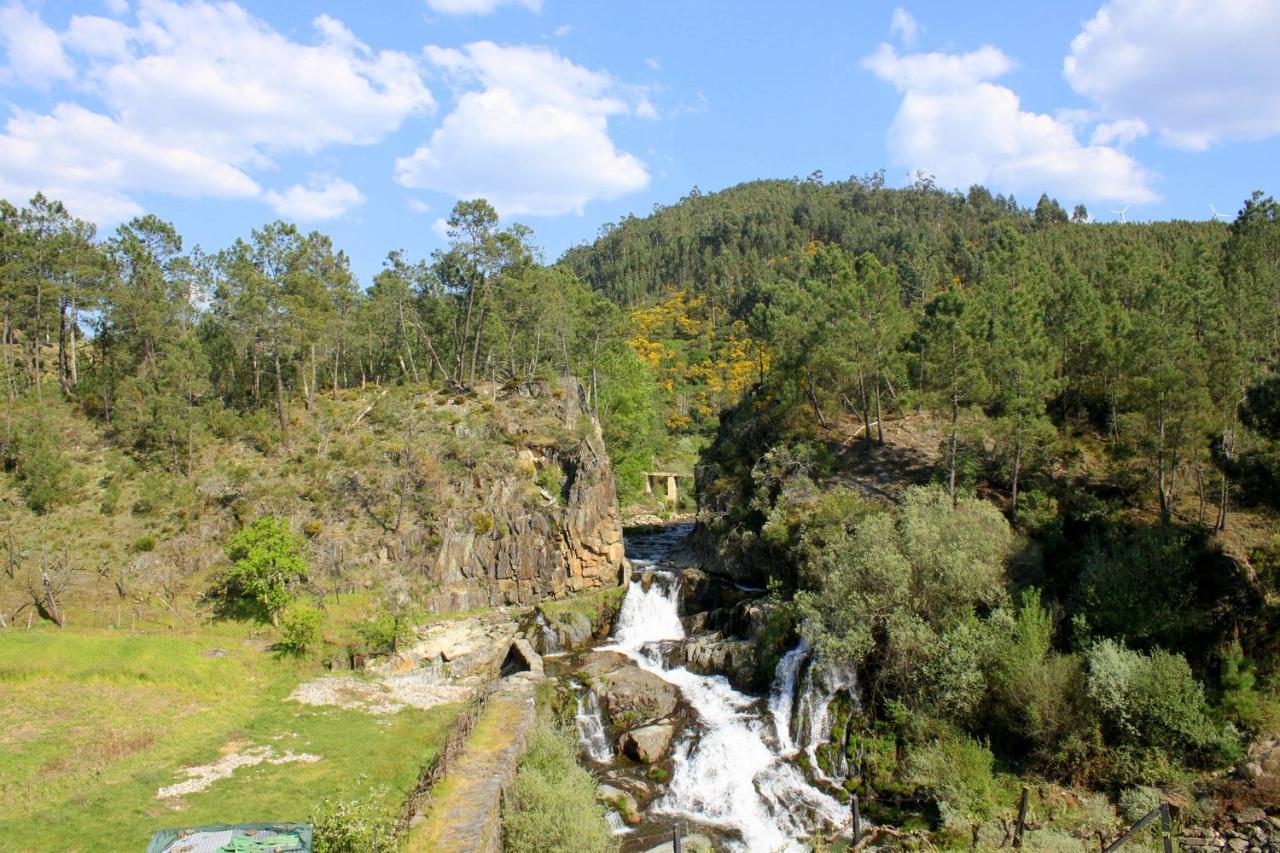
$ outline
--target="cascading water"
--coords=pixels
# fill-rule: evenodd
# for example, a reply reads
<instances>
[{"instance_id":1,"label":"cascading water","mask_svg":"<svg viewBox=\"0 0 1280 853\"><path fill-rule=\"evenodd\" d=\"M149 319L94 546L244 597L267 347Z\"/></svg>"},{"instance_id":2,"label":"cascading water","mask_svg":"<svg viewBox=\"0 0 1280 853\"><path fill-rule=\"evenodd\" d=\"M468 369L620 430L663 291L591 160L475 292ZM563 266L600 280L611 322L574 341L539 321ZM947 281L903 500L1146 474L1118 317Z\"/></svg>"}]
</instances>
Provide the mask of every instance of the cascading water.
<instances>
[{"instance_id":1,"label":"cascading water","mask_svg":"<svg viewBox=\"0 0 1280 853\"><path fill-rule=\"evenodd\" d=\"M791 673L790 695L795 696L795 678L800 668L807 663L802 688L788 718L788 732L786 736L793 748L802 748L808 756L814 773L824 781L832 781L822 768L817 755L818 748L830 740L831 729L830 706L837 693L843 691L857 702L858 692L856 672L852 667L824 665L811 657L807 644L803 642L787 655L797 654L796 660L791 665L795 671ZM839 751L834 770L843 775L843 751Z\"/></svg>"},{"instance_id":2,"label":"cascading water","mask_svg":"<svg viewBox=\"0 0 1280 853\"><path fill-rule=\"evenodd\" d=\"M782 656L775 670L775 677L771 687L768 705L774 724L780 751L784 753L794 752L795 745L791 736L792 715L799 672L808 655L810 647L808 642L802 638L797 646Z\"/></svg>"},{"instance_id":3,"label":"cascading water","mask_svg":"<svg viewBox=\"0 0 1280 853\"><path fill-rule=\"evenodd\" d=\"M792 847L816 830L842 826L848 818L843 804L809 784L801 771L771 745L776 739L773 723L782 712L780 703L767 718L758 699L736 691L723 676L702 676L681 667L666 668L660 653L659 642L684 639L685 633L678 615L680 579L674 572L652 571L646 579L633 579L615 625L613 649L627 654L641 667L676 685L697 715L697 726L688 729L672 753L673 772L666 793L651 806L655 813L681 816L734 831L742 838L739 850L770 851Z\"/></svg>"},{"instance_id":4,"label":"cascading water","mask_svg":"<svg viewBox=\"0 0 1280 853\"><path fill-rule=\"evenodd\" d=\"M605 730L598 700L594 692L588 690L577 697L577 707L575 717L575 722L579 735L579 741L584 751L593 761L603 764L613 761L614 753Z\"/></svg>"}]
</instances>

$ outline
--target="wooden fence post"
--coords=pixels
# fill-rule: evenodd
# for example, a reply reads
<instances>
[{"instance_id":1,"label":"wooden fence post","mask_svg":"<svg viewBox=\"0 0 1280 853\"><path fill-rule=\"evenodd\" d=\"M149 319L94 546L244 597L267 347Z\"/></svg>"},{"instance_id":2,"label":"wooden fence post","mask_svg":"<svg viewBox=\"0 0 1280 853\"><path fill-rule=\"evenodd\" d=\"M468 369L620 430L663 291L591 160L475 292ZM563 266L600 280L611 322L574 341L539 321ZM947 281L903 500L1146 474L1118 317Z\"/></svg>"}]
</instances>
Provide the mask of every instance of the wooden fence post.
<instances>
[{"instance_id":1,"label":"wooden fence post","mask_svg":"<svg viewBox=\"0 0 1280 853\"><path fill-rule=\"evenodd\" d=\"M1025 827L1026 814L1028 805L1029 789L1027 786L1023 786L1021 792L1021 796L1013 842L1013 848L1021 848L1022 844L1022 838Z\"/></svg>"},{"instance_id":2,"label":"wooden fence post","mask_svg":"<svg viewBox=\"0 0 1280 853\"><path fill-rule=\"evenodd\" d=\"M1163 849L1165 853L1173 853L1171 817L1168 801L1163 801L1160 806L1160 816L1162 828Z\"/></svg>"},{"instance_id":3,"label":"wooden fence post","mask_svg":"<svg viewBox=\"0 0 1280 853\"><path fill-rule=\"evenodd\" d=\"M678 822L674 825L673 832L673 853L682 853L682 836L680 824Z\"/></svg>"},{"instance_id":4,"label":"wooden fence post","mask_svg":"<svg viewBox=\"0 0 1280 853\"><path fill-rule=\"evenodd\" d=\"M854 794L851 799L852 819L852 844L856 845L859 841L861 837L861 825L859 801L858 795Z\"/></svg>"}]
</instances>

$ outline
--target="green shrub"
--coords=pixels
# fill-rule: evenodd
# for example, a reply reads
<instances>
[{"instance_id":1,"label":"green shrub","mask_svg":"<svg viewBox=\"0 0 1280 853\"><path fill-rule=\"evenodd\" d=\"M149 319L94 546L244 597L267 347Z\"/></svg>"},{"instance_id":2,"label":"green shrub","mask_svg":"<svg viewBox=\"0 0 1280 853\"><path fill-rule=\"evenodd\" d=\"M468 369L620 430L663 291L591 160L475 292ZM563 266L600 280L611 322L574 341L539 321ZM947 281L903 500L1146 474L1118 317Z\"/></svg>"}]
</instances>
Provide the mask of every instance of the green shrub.
<instances>
[{"instance_id":1,"label":"green shrub","mask_svg":"<svg viewBox=\"0 0 1280 853\"><path fill-rule=\"evenodd\" d=\"M576 740L571 731L545 722L533 734L528 752L520 762L515 780L504 798L502 816L504 849L513 853L603 853L616 849L605 818L605 810L596 797L596 781L576 760Z\"/></svg>"},{"instance_id":2,"label":"green shrub","mask_svg":"<svg viewBox=\"0 0 1280 853\"><path fill-rule=\"evenodd\" d=\"M72 462L57 441L55 425L46 417L36 416L24 419L15 424L12 442L9 446L7 463L13 472L21 493L29 508L38 513L43 513L69 501L83 482Z\"/></svg>"},{"instance_id":3,"label":"green shrub","mask_svg":"<svg viewBox=\"0 0 1280 853\"><path fill-rule=\"evenodd\" d=\"M566 476L564 471L559 465L549 464L537 472L536 481L538 485L562 504L566 503L563 493Z\"/></svg>"},{"instance_id":4,"label":"green shrub","mask_svg":"<svg viewBox=\"0 0 1280 853\"><path fill-rule=\"evenodd\" d=\"M1274 701L1256 688L1252 661L1245 658L1238 641L1222 652L1221 692L1220 709L1223 716L1237 727L1253 733L1257 733L1280 723L1280 709Z\"/></svg>"},{"instance_id":5,"label":"green shrub","mask_svg":"<svg viewBox=\"0 0 1280 853\"><path fill-rule=\"evenodd\" d=\"M236 532L227 543L225 551L232 564L220 578L214 593L224 604L247 603L277 625L280 613L290 603L292 586L306 579L308 569L304 542L291 528L289 519L264 516Z\"/></svg>"},{"instance_id":6,"label":"green shrub","mask_svg":"<svg viewBox=\"0 0 1280 853\"><path fill-rule=\"evenodd\" d=\"M382 595L372 616L356 626L356 631L370 650L379 652L386 651L396 651L404 644L412 640L414 636L414 622L421 613L416 606L408 583L402 575L392 573L384 580Z\"/></svg>"},{"instance_id":7,"label":"green shrub","mask_svg":"<svg viewBox=\"0 0 1280 853\"><path fill-rule=\"evenodd\" d=\"M949 735L938 738L926 745L913 750L908 761L907 778L909 782L931 792L936 798L945 824L949 826L964 826L990 818L994 807L995 785L993 774L994 757L988 748L968 737L957 735Z\"/></svg>"},{"instance_id":8,"label":"green shrub","mask_svg":"<svg viewBox=\"0 0 1280 853\"><path fill-rule=\"evenodd\" d=\"M379 788L371 788L343 797L325 797L315 807L310 816L313 832L313 853L394 853L397 847L394 831L395 819L377 804L387 799L387 791Z\"/></svg>"},{"instance_id":9,"label":"green shrub","mask_svg":"<svg viewBox=\"0 0 1280 853\"><path fill-rule=\"evenodd\" d=\"M136 540L133 546L134 550L139 553L147 553L152 551L156 548L157 543L154 537L149 535L145 535Z\"/></svg>"},{"instance_id":10,"label":"green shrub","mask_svg":"<svg viewBox=\"0 0 1280 853\"><path fill-rule=\"evenodd\" d=\"M1229 733L1218 728L1210 720L1202 686L1194 678L1183 656L1157 649L1148 655L1130 650L1112 640L1104 640L1091 648L1087 655L1088 668L1087 693L1099 712L1109 745L1140 750L1160 750L1175 759L1200 763L1215 763L1222 760L1232 747Z\"/></svg>"},{"instance_id":11,"label":"green shrub","mask_svg":"<svg viewBox=\"0 0 1280 853\"><path fill-rule=\"evenodd\" d=\"M276 647L281 653L300 657L305 656L315 648L320 638L320 626L322 619L322 614L312 606L295 606L287 610L282 620L280 639Z\"/></svg>"},{"instance_id":12,"label":"green shrub","mask_svg":"<svg viewBox=\"0 0 1280 853\"><path fill-rule=\"evenodd\" d=\"M1158 644L1176 648L1186 630L1194 621L1192 598L1195 587L1193 575L1193 552L1182 535L1159 528L1144 528L1092 545L1086 553L1084 567L1071 597L1072 610L1085 620L1089 634L1095 637L1124 637L1129 643L1143 647Z\"/></svg>"},{"instance_id":13,"label":"green shrub","mask_svg":"<svg viewBox=\"0 0 1280 853\"><path fill-rule=\"evenodd\" d=\"M1165 797L1159 789L1149 786L1142 785L1124 789L1119 796L1117 802L1119 813L1127 823L1131 824L1136 822L1152 810L1158 807Z\"/></svg>"}]
</instances>

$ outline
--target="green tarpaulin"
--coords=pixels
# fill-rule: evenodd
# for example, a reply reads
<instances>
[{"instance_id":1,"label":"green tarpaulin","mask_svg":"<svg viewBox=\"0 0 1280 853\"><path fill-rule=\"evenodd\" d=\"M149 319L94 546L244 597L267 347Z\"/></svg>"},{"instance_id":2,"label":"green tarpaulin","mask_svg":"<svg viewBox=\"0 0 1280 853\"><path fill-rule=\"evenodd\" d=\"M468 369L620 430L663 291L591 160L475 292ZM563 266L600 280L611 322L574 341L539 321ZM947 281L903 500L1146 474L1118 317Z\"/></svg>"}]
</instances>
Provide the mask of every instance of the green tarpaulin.
<instances>
[{"instance_id":1,"label":"green tarpaulin","mask_svg":"<svg viewBox=\"0 0 1280 853\"><path fill-rule=\"evenodd\" d=\"M310 824L284 823L260 823L256 824L222 825L160 830L153 835L146 853L312 853L312 830Z\"/></svg>"}]
</instances>

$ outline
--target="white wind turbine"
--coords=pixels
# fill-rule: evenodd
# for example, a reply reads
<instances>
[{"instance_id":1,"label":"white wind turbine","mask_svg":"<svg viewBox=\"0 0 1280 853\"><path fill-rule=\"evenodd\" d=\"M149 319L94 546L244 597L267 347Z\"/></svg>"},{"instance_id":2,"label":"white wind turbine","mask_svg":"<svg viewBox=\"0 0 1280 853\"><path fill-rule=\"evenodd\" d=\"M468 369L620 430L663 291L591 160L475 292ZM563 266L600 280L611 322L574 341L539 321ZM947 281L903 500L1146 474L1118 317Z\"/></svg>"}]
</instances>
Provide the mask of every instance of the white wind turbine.
<instances>
[{"instance_id":1,"label":"white wind turbine","mask_svg":"<svg viewBox=\"0 0 1280 853\"><path fill-rule=\"evenodd\" d=\"M1127 222L1126 215L1127 210L1132 206L1127 204L1124 208L1117 210L1113 209L1111 212L1120 216L1123 224Z\"/></svg>"},{"instance_id":2,"label":"white wind turbine","mask_svg":"<svg viewBox=\"0 0 1280 853\"><path fill-rule=\"evenodd\" d=\"M1216 220L1225 220L1230 219L1229 214L1219 213L1211 202L1209 205L1212 214L1212 218Z\"/></svg>"}]
</instances>

